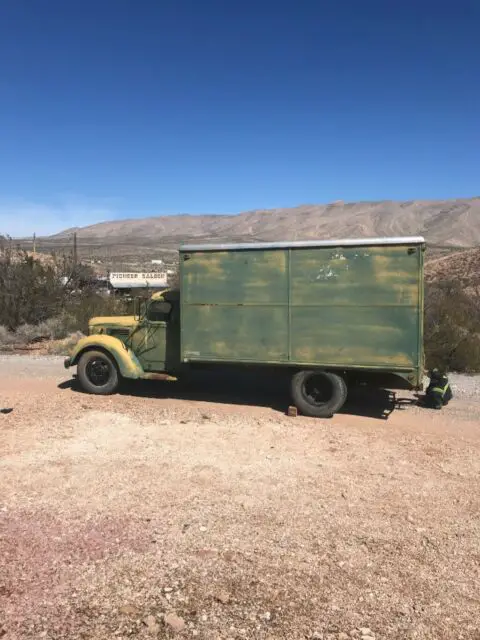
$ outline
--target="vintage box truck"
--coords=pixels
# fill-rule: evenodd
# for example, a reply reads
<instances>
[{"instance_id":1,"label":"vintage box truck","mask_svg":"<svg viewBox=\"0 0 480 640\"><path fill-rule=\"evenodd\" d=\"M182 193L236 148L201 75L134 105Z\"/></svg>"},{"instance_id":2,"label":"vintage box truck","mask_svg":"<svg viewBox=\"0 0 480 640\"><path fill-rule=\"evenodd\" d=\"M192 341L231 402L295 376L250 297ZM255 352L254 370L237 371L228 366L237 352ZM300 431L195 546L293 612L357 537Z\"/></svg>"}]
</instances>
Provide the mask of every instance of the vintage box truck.
<instances>
[{"instance_id":1,"label":"vintage box truck","mask_svg":"<svg viewBox=\"0 0 480 640\"><path fill-rule=\"evenodd\" d=\"M115 393L121 379L152 379L173 381L196 369L228 367L262 368L266 376L281 368L291 379L292 401L303 414L320 417L331 417L346 401L349 385L371 384L390 389L400 388L421 389L423 377L424 238L420 237L403 238L357 239L299 242L193 245L180 247L179 288L155 294L147 301L137 304L134 316L92 318L89 327L90 335L80 340L65 363L66 367L77 366L79 380L84 390L98 394Z\"/></svg>"}]
</instances>

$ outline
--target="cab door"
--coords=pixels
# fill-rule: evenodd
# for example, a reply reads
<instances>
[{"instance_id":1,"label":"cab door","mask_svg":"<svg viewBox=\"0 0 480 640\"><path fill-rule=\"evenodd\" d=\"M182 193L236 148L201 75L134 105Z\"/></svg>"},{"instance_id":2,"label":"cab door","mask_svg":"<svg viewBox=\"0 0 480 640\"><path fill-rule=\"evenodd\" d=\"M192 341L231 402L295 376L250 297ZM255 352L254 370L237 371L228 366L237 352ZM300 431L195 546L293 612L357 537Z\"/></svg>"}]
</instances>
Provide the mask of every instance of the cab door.
<instances>
[{"instance_id":1,"label":"cab door","mask_svg":"<svg viewBox=\"0 0 480 640\"><path fill-rule=\"evenodd\" d=\"M161 300L152 300L149 304L147 308L145 317L131 337L130 340L132 349L140 361L143 368L146 372L164 372L166 364L167 340L167 334L168 322L171 311L171 303Z\"/></svg>"}]
</instances>

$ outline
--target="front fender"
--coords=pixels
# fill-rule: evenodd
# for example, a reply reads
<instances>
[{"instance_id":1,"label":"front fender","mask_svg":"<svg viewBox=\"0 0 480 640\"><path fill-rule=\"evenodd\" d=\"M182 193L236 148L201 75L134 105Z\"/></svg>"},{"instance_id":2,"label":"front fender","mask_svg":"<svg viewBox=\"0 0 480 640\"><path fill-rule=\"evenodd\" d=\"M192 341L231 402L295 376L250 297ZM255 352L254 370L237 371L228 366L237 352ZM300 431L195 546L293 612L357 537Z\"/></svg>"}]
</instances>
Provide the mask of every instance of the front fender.
<instances>
[{"instance_id":1,"label":"front fender","mask_svg":"<svg viewBox=\"0 0 480 640\"><path fill-rule=\"evenodd\" d=\"M137 379L145 375L145 373L136 355L129 349L118 339L112 336L97 334L81 338L73 349L69 357L65 362L65 368L77 365L81 356L85 351L97 349L105 351L111 355L117 364L120 373L124 378Z\"/></svg>"}]
</instances>

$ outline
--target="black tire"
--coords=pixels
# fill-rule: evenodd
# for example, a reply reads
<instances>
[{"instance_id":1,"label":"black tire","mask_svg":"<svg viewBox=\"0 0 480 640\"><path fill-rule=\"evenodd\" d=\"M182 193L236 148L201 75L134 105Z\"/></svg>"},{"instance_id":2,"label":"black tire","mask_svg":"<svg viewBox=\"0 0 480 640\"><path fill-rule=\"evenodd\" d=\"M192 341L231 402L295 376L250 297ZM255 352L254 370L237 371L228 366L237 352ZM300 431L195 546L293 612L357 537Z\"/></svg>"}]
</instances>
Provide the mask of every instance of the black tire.
<instances>
[{"instance_id":1,"label":"black tire","mask_svg":"<svg viewBox=\"0 0 480 640\"><path fill-rule=\"evenodd\" d=\"M99 395L107 395L115 393L119 386L119 374L115 363L110 356L101 351L86 351L80 358L77 368L78 377L83 390L89 393Z\"/></svg>"},{"instance_id":2,"label":"black tire","mask_svg":"<svg viewBox=\"0 0 480 640\"><path fill-rule=\"evenodd\" d=\"M300 371L293 376L291 384L291 391L293 400L296 406L302 414L312 417L329 418L333 416L344 404L347 398L348 389L344 378L336 374L322 371Z\"/></svg>"}]
</instances>

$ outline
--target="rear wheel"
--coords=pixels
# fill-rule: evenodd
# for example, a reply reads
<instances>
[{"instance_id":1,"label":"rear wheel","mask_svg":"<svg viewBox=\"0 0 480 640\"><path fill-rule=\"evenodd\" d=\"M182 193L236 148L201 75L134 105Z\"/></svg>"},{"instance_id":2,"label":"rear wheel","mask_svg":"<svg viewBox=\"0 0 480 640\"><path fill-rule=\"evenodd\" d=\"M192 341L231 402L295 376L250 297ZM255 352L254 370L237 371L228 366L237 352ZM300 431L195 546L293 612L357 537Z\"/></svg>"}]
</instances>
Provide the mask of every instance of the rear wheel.
<instances>
[{"instance_id":1,"label":"rear wheel","mask_svg":"<svg viewBox=\"0 0 480 640\"><path fill-rule=\"evenodd\" d=\"M348 392L345 380L340 375L322 371L300 371L293 376L291 386L292 397L297 408L305 415L314 417L330 418L344 405Z\"/></svg>"},{"instance_id":2,"label":"rear wheel","mask_svg":"<svg viewBox=\"0 0 480 640\"><path fill-rule=\"evenodd\" d=\"M99 351L87 351L80 358L77 369L79 380L83 389L89 393L100 395L107 395L115 393L119 385L119 375L116 365L110 356L103 352Z\"/></svg>"}]
</instances>

